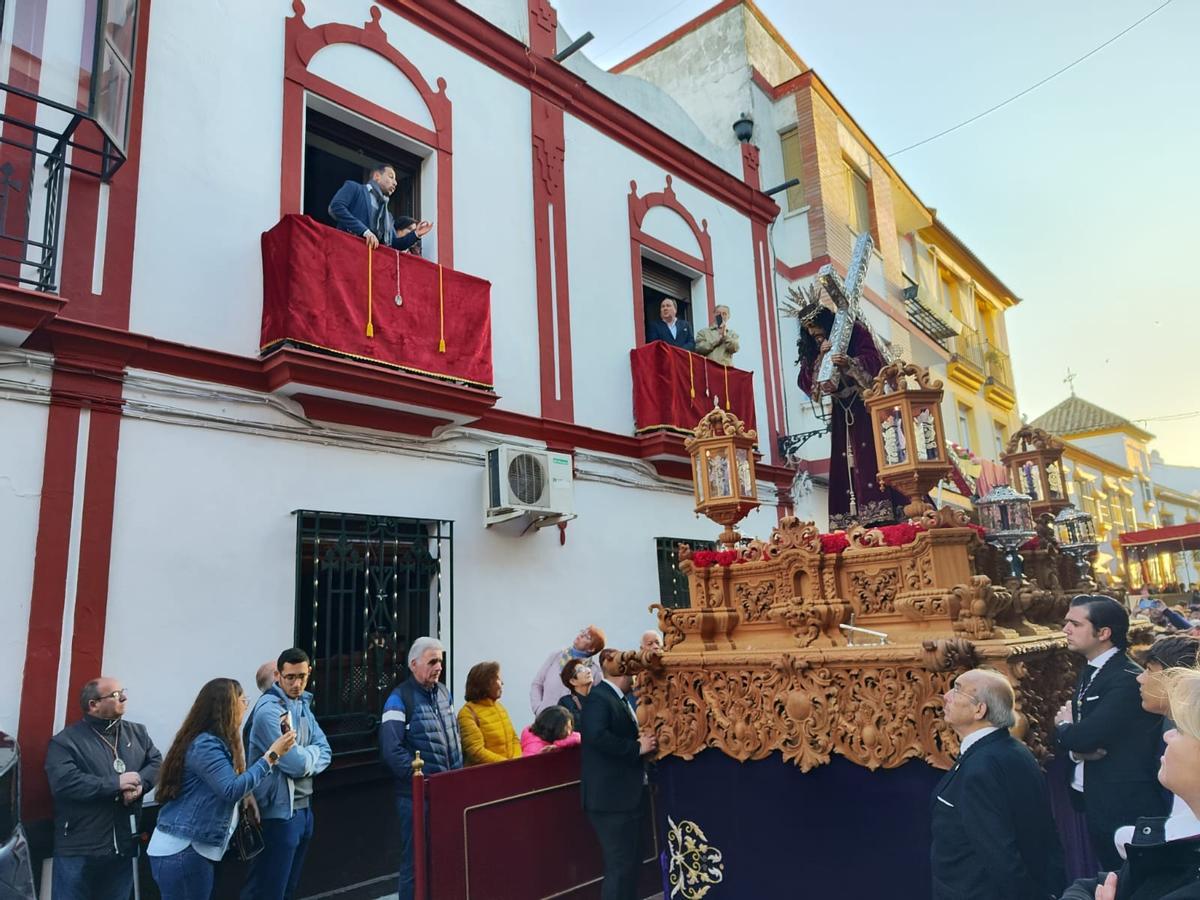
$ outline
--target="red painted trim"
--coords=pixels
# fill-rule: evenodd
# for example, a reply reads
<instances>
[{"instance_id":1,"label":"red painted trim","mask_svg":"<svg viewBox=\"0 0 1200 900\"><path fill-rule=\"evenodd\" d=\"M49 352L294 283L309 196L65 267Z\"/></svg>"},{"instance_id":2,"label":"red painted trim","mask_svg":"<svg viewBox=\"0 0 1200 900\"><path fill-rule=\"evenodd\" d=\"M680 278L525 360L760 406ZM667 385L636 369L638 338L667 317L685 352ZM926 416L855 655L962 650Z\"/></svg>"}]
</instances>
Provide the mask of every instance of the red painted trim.
<instances>
[{"instance_id":1,"label":"red painted trim","mask_svg":"<svg viewBox=\"0 0 1200 900\"><path fill-rule=\"evenodd\" d=\"M62 258L61 294L71 297L72 317L110 327L125 328L129 323L131 298L145 89L152 0L141 0L137 18L135 65L126 160L109 185L102 292L98 296L91 291L97 231L100 184L93 179L73 173L69 181ZM99 136L93 125L88 127L89 134L82 136L93 146L98 146Z\"/></svg>"},{"instance_id":2,"label":"red painted trim","mask_svg":"<svg viewBox=\"0 0 1200 900\"><path fill-rule=\"evenodd\" d=\"M529 50L527 46L453 0L424 0L420 4L401 0L378 0L380 5L508 79L563 107L565 111L652 163L689 180L691 184L741 214L770 223L779 212L779 207L761 192L748 192L740 179L634 114L559 64Z\"/></svg>"},{"instance_id":3,"label":"red painted trim","mask_svg":"<svg viewBox=\"0 0 1200 900\"><path fill-rule=\"evenodd\" d=\"M300 404L308 418L325 422L331 422L344 425L426 437L432 436L437 429L451 424L453 420L422 415L370 405L353 403L343 400L307 394L295 394L290 398Z\"/></svg>"},{"instance_id":4,"label":"red painted trim","mask_svg":"<svg viewBox=\"0 0 1200 900\"><path fill-rule=\"evenodd\" d=\"M0 284L0 326L30 333L41 327L58 315L67 303L62 297L12 285Z\"/></svg>"},{"instance_id":5,"label":"red painted trim","mask_svg":"<svg viewBox=\"0 0 1200 900\"><path fill-rule=\"evenodd\" d=\"M707 229L707 219L697 220L678 198L673 189L672 176L667 174L663 191L648 193L638 198L636 181L631 181L628 197L628 208L631 248L631 266L635 345L639 346L646 342L643 305L641 253L642 247L651 249L682 265L699 272L704 276L707 299L707 321L713 321L717 304L715 293L712 241ZM650 209L662 206L670 209L682 218L693 234L702 254L701 259L672 246L646 233L641 226Z\"/></svg>"},{"instance_id":6,"label":"red painted trim","mask_svg":"<svg viewBox=\"0 0 1200 900\"><path fill-rule=\"evenodd\" d=\"M529 44L531 52L547 57L553 57L557 50L557 13L547 0L528 0L529 28L530 39Z\"/></svg>"},{"instance_id":7,"label":"red painted trim","mask_svg":"<svg viewBox=\"0 0 1200 900\"><path fill-rule=\"evenodd\" d=\"M53 402L49 409L27 641L18 731L25 772L21 810L27 820L46 818L52 815L51 793L44 772L47 745L53 732L64 610L79 423L79 410L76 405ZM52 381L52 393L64 377L56 371Z\"/></svg>"},{"instance_id":8,"label":"red painted trim","mask_svg":"<svg viewBox=\"0 0 1200 900\"><path fill-rule=\"evenodd\" d=\"M777 85L772 85L765 75L756 67L751 65L751 80L775 102L783 97L797 92L810 84L812 79L812 70L805 71Z\"/></svg>"},{"instance_id":9,"label":"red painted trim","mask_svg":"<svg viewBox=\"0 0 1200 900\"><path fill-rule=\"evenodd\" d=\"M795 281L815 276L821 267L831 261L830 255L823 255L805 263L795 266L788 266L776 256L775 263L775 269L777 273L790 281Z\"/></svg>"},{"instance_id":10,"label":"red painted trim","mask_svg":"<svg viewBox=\"0 0 1200 900\"><path fill-rule=\"evenodd\" d=\"M651 56L728 11L740 5L744 0L721 0L721 2L685 23L631 56L611 67L609 71L615 74L619 74Z\"/></svg>"},{"instance_id":11,"label":"red painted trim","mask_svg":"<svg viewBox=\"0 0 1200 900\"><path fill-rule=\"evenodd\" d=\"M563 109L542 97L531 94L532 185L538 325L541 412L545 416L565 421L573 421L573 363L570 336L570 302L566 222L567 212L564 178L565 143Z\"/></svg>"},{"instance_id":12,"label":"red painted trim","mask_svg":"<svg viewBox=\"0 0 1200 900\"><path fill-rule=\"evenodd\" d=\"M304 5L297 0L293 4L294 14L285 20L284 80L280 210L282 214L301 212L305 106L305 92L311 92L433 149L437 162L436 223L438 262L453 268L453 218L452 105L446 93L446 79L438 78L436 91L430 86L417 67L390 43L380 23L381 12L377 5L370 8L370 20L361 27L333 23L309 28L303 21ZM412 122L309 72L308 65L320 49L337 44L351 44L372 51L399 69L420 95L434 124L433 130Z\"/></svg>"},{"instance_id":13,"label":"red painted trim","mask_svg":"<svg viewBox=\"0 0 1200 900\"><path fill-rule=\"evenodd\" d=\"M67 686L67 722L77 721L82 712L73 699L81 685L102 673L115 498L116 474L121 417L119 411L94 405L89 425L79 556L71 656L70 676ZM122 386L120 379L102 382L98 386L101 392L107 392L119 407Z\"/></svg>"}]
</instances>

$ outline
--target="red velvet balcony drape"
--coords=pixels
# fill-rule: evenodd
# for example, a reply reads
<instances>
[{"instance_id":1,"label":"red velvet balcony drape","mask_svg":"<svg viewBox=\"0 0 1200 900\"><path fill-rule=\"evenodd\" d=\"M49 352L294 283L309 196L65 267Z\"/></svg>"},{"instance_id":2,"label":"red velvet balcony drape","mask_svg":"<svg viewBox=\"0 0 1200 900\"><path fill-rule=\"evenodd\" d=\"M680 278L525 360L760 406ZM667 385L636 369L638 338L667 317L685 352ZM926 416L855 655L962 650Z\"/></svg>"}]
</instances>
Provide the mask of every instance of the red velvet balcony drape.
<instances>
[{"instance_id":1,"label":"red velvet balcony drape","mask_svg":"<svg viewBox=\"0 0 1200 900\"><path fill-rule=\"evenodd\" d=\"M299 215L288 215L262 236L264 295L261 340L263 350L283 340L399 367L409 371L490 389L493 385L489 282L386 247L369 252L363 240Z\"/></svg>"},{"instance_id":2,"label":"red velvet balcony drape","mask_svg":"<svg viewBox=\"0 0 1200 900\"><path fill-rule=\"evenodd\" d=\"M699 421L714 406L714 399L742 420L748 428L755 428L753 373L711 362L706 357L657 341L630 351L633 386L634 426L638 432L661 428L691 432Z\"/></svg>"}]
</instances>

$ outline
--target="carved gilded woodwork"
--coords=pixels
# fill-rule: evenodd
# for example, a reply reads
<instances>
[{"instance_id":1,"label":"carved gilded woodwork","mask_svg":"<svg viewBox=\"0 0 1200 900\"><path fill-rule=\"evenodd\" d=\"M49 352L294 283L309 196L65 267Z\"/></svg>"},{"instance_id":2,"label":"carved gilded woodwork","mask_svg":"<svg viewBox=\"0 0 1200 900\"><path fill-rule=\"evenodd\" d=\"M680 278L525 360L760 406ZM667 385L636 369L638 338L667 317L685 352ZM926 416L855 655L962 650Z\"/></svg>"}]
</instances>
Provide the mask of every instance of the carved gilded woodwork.
<instances>
[{"instance_id":1,"label":"carved gilded woodwork","mask_svg":"<svg viewBox=\"0 0 1200 900\"><path fill-rule=\"evenodd\" d=\"M741 761L760 759L777 752L804 771L828 763L835 753L871 769L894 768L912 759L947 768L958 742L941 717L942 697L957 673L978 665L1004 672L1017 690L1017 732L1042 760L1052 754L1053 714L1069 696L1077 665L1057 628L1068 599L1060 587L1047 589L1059 572L1057 547L1047 547L1035 579L1006 583L982 573L1003 574L994 555L956 513L927 515L923 530L904 546L887 546L878 528L848 531L842 553L822 553L819 529L792 517L783 518L768 539L735 546L700 566L689 546L679 545L679 569L690 581L692 606L682 610L654 606L664 637L664 652L623 655L630 671L640 670L638 721L658 736L659 755L689 758L710 747ZM886 633L885 645L852 645L841 625Z\"/></svg>"}]
</instances>

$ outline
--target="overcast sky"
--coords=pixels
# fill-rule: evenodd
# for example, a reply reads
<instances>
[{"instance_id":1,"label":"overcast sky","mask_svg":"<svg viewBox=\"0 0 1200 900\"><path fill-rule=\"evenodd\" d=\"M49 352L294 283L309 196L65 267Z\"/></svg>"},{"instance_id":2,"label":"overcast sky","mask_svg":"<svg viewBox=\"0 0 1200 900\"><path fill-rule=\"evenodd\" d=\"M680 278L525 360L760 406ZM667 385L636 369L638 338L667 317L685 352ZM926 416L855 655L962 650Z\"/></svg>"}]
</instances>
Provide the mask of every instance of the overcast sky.
<instances>
[{"instance_id":1,"label":"overcast sky","mask_svg":"<svg viewBox=\"0 0 1200 900\"><path fill-rule=\"evenodd\" d=\"M1200 466L1200 242L1200 73L1196 45L1200 32L1200 0L1176 0L1111 45L1027 96L961 130L891 159L910 186L1024 301L1006 316L1021 411L1032 419L1066 397L1068 366L1080 396L1147 427L1167 462ZM1162 3L1158 0L1011 0L1002 4L869 0L846 4L791 0L758 0L758 5L809 66L814 68L882 151L888 154L949 127L1026 88L1107 40ZM708 0L556 0L561 23L574 36L590 29L596 37L584 53L607 68L714 5Z\"/></svg>"}]
</instances>

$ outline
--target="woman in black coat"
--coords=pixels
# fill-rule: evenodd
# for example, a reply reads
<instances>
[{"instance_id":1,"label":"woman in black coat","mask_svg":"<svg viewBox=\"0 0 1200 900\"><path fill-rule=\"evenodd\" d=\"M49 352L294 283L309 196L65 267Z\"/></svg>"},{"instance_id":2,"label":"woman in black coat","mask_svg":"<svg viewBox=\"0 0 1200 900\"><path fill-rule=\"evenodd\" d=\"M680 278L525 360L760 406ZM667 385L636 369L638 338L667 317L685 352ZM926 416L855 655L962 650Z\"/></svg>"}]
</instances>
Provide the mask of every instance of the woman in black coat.
<instances>
[{"instance_id":1,"label":"woman in black coat","mask_svg":"<svg viewBox=\"0 0 1200 900\"><path fill-rule=\"evenodd\" d=\"M582 733L582 713L583 703L593 685L593 672L587 660L572 658L564 666L561 673L561 678L569 693L559 700L559 704L569 711L573 720L574 731Z\"/></svg>"}]
</instances>

